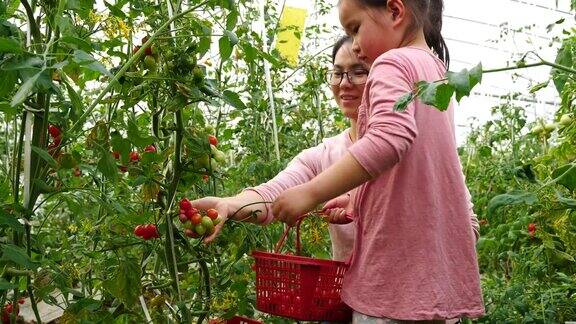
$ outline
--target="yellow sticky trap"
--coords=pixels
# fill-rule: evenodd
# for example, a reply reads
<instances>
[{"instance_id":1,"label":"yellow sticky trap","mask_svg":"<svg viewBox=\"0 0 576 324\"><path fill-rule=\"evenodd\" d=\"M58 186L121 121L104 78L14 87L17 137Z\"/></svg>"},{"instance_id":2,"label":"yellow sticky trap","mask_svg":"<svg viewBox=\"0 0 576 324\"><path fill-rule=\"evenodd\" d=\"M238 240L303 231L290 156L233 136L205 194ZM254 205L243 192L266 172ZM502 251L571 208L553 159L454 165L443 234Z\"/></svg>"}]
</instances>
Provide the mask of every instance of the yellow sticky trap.
<instances>
[{"instance_id":1,"label":"yellow sticky trap","mask_svg":"<svg viewBox=\"0 0 576 324\"><path fill-rule=\"evenodd\" d=\"M285 6L279 22L279 32L276 43L276 48L284 58L288 61L290 65L294 66L298 64L298 56L301 45L301 39L304 32L305 22L308 12L306 9L294 7Z\"/></svg>"}]
</instances>

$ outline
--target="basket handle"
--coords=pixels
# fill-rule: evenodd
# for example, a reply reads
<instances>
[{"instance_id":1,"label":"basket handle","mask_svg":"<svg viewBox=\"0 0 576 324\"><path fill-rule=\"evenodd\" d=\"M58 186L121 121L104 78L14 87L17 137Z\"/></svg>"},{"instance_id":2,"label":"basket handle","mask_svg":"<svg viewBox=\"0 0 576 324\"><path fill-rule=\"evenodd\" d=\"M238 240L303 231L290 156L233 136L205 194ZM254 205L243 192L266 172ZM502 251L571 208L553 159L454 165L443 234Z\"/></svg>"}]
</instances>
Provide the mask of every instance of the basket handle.
<instances>
[{"instance_id":1,"label":"basket handle","mask_svg":"<svg viewBox=\"0 0 576 324\"><path fill-rule=\"evenodd\" d=\"M301 249L300 230L300 226L303 219L309 215L304 215L297 219L296 225L292 226L287 226L283 234L280 239L275 246L274 253L278 253L280 250L284 245L287 236L290 231L293 227L296 227L296 255L300 255Z\"/></svg>"}]
</instances>

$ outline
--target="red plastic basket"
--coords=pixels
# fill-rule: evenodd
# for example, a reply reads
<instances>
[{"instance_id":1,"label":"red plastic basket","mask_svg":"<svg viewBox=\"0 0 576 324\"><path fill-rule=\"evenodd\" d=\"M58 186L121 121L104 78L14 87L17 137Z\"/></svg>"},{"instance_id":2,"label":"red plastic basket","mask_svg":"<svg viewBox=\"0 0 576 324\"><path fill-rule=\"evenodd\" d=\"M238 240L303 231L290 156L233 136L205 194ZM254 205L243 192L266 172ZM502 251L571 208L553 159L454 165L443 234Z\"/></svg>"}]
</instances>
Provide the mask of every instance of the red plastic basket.
<instances>
[{"instance_id":1,"label":"red plastic basket","mask_svg":"<svg viewBox=\"0 0 576 324\"><path fill-rule=\"evenodd\" d=\"M252 319L240 316L235 316L230 319L226 321L226 324L263 324L262 322Z\"/></svg>"},{"instance_id":2,"label":"red plastic basket","mask_svg":"<svg viewBox=\"0 0 576 324\"><path fill-rule=\"evenodd\" d=\"M269 314L305 321L349 321L352 316L352 311L340 298L343 276L348 266L343 262L318 259L294 255L278 254L291 227L288 227L277 244L274 253L258 251L254 251L252 255L255 259L256 283L256 309ZM296 226L296 254L300 254L300 219Z\"/></svg>"}]
</instances>

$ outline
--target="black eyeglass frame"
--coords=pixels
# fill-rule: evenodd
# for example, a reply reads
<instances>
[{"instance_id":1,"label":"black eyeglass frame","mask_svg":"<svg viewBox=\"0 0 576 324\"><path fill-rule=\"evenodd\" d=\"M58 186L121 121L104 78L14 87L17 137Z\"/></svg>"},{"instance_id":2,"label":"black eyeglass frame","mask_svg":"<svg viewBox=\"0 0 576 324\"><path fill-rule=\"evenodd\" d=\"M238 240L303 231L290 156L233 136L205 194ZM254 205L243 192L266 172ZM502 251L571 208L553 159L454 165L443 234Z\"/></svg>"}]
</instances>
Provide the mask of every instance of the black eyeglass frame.
<instances>
[{"instance_id":1,"label":"black eyeglass frame","mask_svg":"<svg viewBox=\"0 0 576 324\"><path fill-rule=\"evenodd\" d=\"M330 70L326 72L326 81L327 81L329 85L335 86L339 86L344 78L344 74L345 75L349 83L356 85L361 85L366 83L369 72L368 70L360 68L350 70L346 71ZM350 74L352 72L360 72L365 75L365 79L361 82L355 82L353 79L357 78L355 76L351 77ZM336 73L341 73L341 77L340 75L339 80L337 83L332 83L332 76Z\"/></svg>"}]
</instances>

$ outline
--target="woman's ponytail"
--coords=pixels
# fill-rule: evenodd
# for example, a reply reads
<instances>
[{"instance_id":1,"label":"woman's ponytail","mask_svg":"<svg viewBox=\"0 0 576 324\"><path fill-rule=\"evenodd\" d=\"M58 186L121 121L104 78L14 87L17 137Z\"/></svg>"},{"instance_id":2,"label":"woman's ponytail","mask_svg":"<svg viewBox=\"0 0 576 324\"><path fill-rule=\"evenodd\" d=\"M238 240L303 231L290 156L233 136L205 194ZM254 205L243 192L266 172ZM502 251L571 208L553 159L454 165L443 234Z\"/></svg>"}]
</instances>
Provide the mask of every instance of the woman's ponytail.
<instances>
[{"instance_id":1,"label":"woman's ponytail","mask_svg":"<svg viewBox=\"0 0 576 324\"><path fill-rule=\"evenodd\" d=\"M423 26L426 42L436 53L441 60L446 64L447 68L449 67L450 57L446 43L441 33L442 28L443 10L443 0L427 0L428 2L427 14Z\"/></svg>"}]
</instances>

